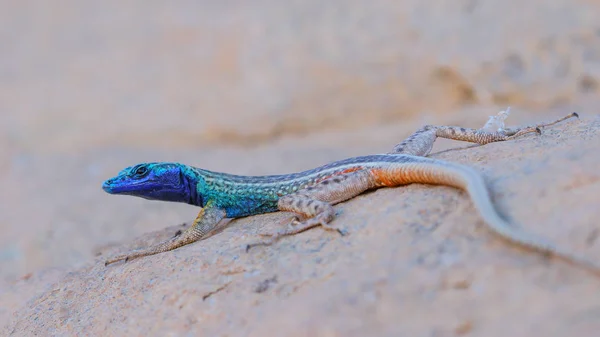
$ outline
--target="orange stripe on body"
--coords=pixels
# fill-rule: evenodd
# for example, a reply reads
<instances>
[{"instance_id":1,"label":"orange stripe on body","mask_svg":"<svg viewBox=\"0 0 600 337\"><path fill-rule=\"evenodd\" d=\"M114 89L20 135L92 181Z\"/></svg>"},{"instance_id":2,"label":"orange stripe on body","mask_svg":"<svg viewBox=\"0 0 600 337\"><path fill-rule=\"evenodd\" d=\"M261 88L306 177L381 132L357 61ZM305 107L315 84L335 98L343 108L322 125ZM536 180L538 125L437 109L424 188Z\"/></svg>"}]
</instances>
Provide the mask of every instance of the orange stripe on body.
<instances>
[{"instance_id":1,"label":"orange stripe on body","mask_svg":"<svg viewBox=\"0 0 600 337\"><path fill-rule=\"evenodd\" d=\"M376 180L379 185L384 186L390 187L392 186L396 186L397 184L393 176L390 175L386 170L379 168L373 168L369 170L372 173Z\"/></svg>"},{"instance_id":2,"label":"orange stripe on body","mask_svg":"<svg viewBox=\"0 0 600 337\"><path fill-rule=\"evenodd\" d=\"M316 181L316 183L318 183L325 180L335 176L345 175L346 174L362 170L365 168L362 166L355 166L336 173L331 175L326 176Z\"/></svg>"},{"instance_id":3,"label":"orange stripe on body","mask_svg":"<svg viewBox=\"0 0 600 337\"><path fill-rule=\"evenodd\" d=\"M426 176L423 176L420 172L412 170L408 170L405 168L400 167L396 168L374 168L370 169L371 174L374 176L379 186L394 187L407 184L414 183L428 183Z\"/></svg>"}]
</instances>

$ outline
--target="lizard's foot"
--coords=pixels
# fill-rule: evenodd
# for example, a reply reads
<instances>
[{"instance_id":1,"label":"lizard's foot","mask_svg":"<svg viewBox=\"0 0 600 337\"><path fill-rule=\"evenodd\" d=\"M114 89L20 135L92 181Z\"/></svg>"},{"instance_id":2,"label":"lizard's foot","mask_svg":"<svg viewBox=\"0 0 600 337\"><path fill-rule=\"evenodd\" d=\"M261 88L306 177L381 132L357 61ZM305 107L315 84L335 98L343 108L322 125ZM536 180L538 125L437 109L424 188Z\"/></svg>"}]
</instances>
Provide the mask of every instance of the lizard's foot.
<instances>
[{"instance_id":1,"label":"lizard's foot","mask_svg":"<svg viewBox=\"0 0 600 337\"><path fill-rule=\"evenodd\" d=\"M315 227L320 226L327 230L336 231L343 236L347 234L345 230L331 225L328 221L331 216L321 213L316 216L308 219L304 221L300 221L296 218L292 220L288 229L278 234L281 236L293 235Z\"/></svg>"},{"instance_id":2,"label":"lizard's foot","mask_svg":"<svg viewBox=\"0 0 600 337\"><path fill-rule=\"evenodd\" d=\"M508 137L504 140L510 140L524 135L530 133L534 133L541 134L541 127L552 125L558 122L557 121L550 123L541 124L533 126L529 126L521 128L512 132L508 131L505 125L505 121L510 114L510 106L506 110L500 111L496 116L490 116L488 121L486 123L480 130L490 132L495 132L504 134ZM578 113L573 113L558 121L573 117L578 117Z\"/></svg>"},{"instance_id":3,"label":"lizard's foot","mask_svg":"<svg viewBox=\"0 0 600 337\"><path fill-rule=\"evenodd\" d=\"M130 251L124 254L116 255L110 258L105 261L105 266L117 262L122 261L127 262L133 259L152 255L172 250L194 241L195 237L195 233L189 229L181 233L176 233L176 235L170 239L154 245L147 247Z\"/></svg>"},{"instance_id":4,"label":"lizard's foot","mask_svg":"<svg viewBox=\"0 0 600 337\"><path fill-rule=\"evenodd\" d=\"M135 258L148 256L173 250L183 246L202 239L208 236L215 230L219 229L221 220L225 218L225 210L215 207L210 200L199 213L191 226L182 231L178 231L172 238L157 244L141 249L131 251L125 254L115 256L110 258L105 261L105 266L120 261L128 261Z\"/></svg>"},{"instance_id":5,"label":"lizard's foot","mask_svg":"<svg viewBox=\"0 0 600 337\"><path fill-rule=\"evenodd\" d=\"M506 128L502 130L502 133L507 136L506 140L510 140L521 136L525 134L536 132L536 133L541 134L543 128L556 124L570 118L574 117L579 119L578 113L574 112L563 117L551 122L547 122L529 126L512 128Z\"/></svg>"},{"instance_id":6,"label":"lizard's foot","mask_svg":"<svg viewBox=\"0 0 600 337\"><path fill-rule=\"evenodd\" d=\"M287 236L294 235L305 231L315 227L320 226L327 230L336 231L343 236L347 234L346 230L332 226L326 221L330 219L328 215L324 214L317 214L319 215L301 222L297 217L294 217L286 228L275 233L262 233L258 235L270 237L268 239L251 244L246 245L246 253L252 248L258 246L268 246L272 244L282 237Z\"/></svg>"},{"instance_id":7,"label":"lizard's foot","mask_svg":"<svg viewBox=\"0 0 600 337\"><path fill-rule=\"evenodd\" d=\"M521 129L513 135L507 137L506 140L511 140L522 136L529 133L534 133L534 132L541 136L542 133L541 128L536 126L532 126L530 127L526 127L522 129Z\"/></svg>"},{"instance_id":8,"label":"lizard's foot","mask_svg":"<svg viewBox=\"0 0 600 337\"><path fill-rule=\"evenodd\" d=\"M177 232L173 237L165 241L146 247L140 249L132 250L124 254L116 255L110 258L105 261L105 266L116 262L123 261L127 262L135 258L148 256L172 250L198 240L200 235L204 235L194 230L194 227L190 227L183 231L179 230Z\"/></svg>"}]
</instances>

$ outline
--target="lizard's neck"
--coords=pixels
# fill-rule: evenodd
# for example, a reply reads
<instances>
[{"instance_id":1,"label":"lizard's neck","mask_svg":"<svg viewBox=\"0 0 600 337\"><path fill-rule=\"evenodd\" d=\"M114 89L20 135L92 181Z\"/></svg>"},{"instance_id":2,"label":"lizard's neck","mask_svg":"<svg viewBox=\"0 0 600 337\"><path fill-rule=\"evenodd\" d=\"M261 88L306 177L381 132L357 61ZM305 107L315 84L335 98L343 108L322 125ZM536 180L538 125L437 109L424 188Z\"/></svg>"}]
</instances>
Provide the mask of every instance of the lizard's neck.
<instances>
[{"instance_id":1,"label":"lizard's neck","mask_svg":"<svg viewBox=\"0 0 600 337\"><path fill-rule=\"evenodd\" d=\"M198 186L200 179L199 174L193 170L186 167L181 169L181 176L183 193L182 194L183 200L177 200L177 201L186 203L197 206L204 207L204 201L202 197L198 192Z\"/></svg>"}]
</instances>

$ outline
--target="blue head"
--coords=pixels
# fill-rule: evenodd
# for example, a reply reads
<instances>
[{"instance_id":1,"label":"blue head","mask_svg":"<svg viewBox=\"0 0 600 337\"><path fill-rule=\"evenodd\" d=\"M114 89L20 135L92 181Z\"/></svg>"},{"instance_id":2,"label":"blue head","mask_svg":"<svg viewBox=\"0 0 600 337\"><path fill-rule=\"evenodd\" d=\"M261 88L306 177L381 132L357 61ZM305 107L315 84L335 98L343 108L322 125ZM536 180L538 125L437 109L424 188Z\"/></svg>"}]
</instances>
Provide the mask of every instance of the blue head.
<instances>
[{"instance_id":1,"label":"blue head","mask_svg":"<svg viewBox=\"0 0 600 337\"><path fill-rule=\"evenodd\" d=\"M136 196L152 200L182 202L195 205L202 206L202 197L198 194L197 189L198 178L189 167L176 163L145 163L125 168L116 176L105 181L102 187L105 191L111 194L119 194Z\"/></svg>"}]
</instances>

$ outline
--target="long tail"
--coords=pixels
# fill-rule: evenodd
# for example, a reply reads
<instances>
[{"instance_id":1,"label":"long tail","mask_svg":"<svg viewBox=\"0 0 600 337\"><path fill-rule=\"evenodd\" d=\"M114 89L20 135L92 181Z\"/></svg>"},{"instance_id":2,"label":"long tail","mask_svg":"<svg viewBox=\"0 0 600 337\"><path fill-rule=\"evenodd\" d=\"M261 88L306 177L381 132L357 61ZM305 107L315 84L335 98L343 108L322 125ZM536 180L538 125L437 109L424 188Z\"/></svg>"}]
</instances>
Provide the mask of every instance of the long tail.
<instances>
[{"instance_id":1,"label":"long tail","mask_svg":"<svg viewBox=\"0 0 600 337\"><path fill-rule=\"evenodd\" d=\"M456 165L459 173L465 184L463 187L469 194L473 202L490 229L508 241L515 243L525 248L531 249L543 253L556 256L573 264L581 266L592 271L597 274L600 274L600 266L585 258L577 256L568 251L561 249L545 239L538 237L526 232L503 219L492 204L489 193L482 175L473 169Z\"/></svg>"},{"instance_id":2,"label":"long tail","mask_svg":"<svg viewBox=\"0 0 600 337\"><path fill-rule=\"evenodd\" d=\"M600 265L585 258L579 257L568 251L563 250L546 240L526 232L503 219L492 204L489 193L482 175L474 169L466 166L431 159L416 163L403 165L404 177L408 176L411 182L448 185L460 188L468 192L474 204L490 229L504 239L519 246L545 254L557 256L570 263L583 267L600 275Z\"/></svg>"}]
</instances>

